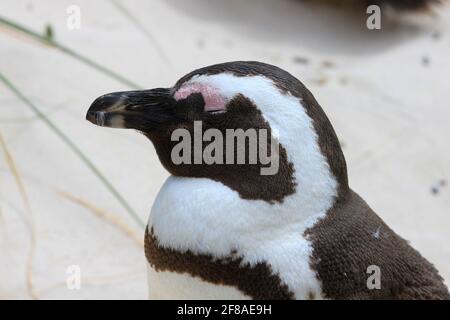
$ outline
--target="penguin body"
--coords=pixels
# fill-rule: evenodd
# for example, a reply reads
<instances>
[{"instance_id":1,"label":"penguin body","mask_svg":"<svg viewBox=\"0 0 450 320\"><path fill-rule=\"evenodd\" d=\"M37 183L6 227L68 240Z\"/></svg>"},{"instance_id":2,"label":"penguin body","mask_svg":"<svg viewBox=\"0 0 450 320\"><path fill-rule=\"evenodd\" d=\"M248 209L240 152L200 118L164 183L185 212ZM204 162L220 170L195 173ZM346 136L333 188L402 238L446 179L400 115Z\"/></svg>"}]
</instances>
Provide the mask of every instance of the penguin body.
<instances>
[{"instance_id":1,"label":"penguin body","mask_svg":"<svg viewBox=\"0 0 450 320\"><path fill-rule=\"evenodd\" d=\"M140 130L153 142L162 164L172 174L161 189L152 208L145 237L145 251L148 262L150 297L166 299L405 299L449 299L449 294L435 268L388 227L348 185L345 159L334 131L327 117L312 95L300 81L282 69L260 62L231 62L199 69L181 78L173 88L104 95L97 99L88 111L87 119L103 126L120 126ZM279 144L277 171L270 175L261 175L261 169L266 166L260 162L249 164L191 164L175 164L173 160L174 141L170 138L175 129L182 128L193 133L195 121L202 121L205 130L212 129L225 134L228 129L265 129ZM369 288L367 269L374 266L381 270L381 288Z\"/></svg>"},{"instance_id":2,"label":"penguin body","mask_svg":"<svg viewBox=\"0 0 450 320\"><path fill-rule=\"evenodd\" d=\"M440 0L377 0L373 1L365 1L367 6L375 4L383 6L383 5L387 5L397 10L423 10L430 9L434 5L440 4L443 2Z\"/></svg>"},{"instance_id":3,"label":"penguin body","mask_svg":"<svg viewBox=\"0 0 450 320\"><path fill-rule=\"evenodd\" d=\"M438 0L337 0L314 0L313 2L324 3L328 3L333 5L337 5L350 6L359 8L361 6L367 7L373 5L377 5L383 8L388 7L392 8L399 12L415 12L426 11L430 10L435 7L444 3L446 1Z\"/></svg>"}]
</instances>

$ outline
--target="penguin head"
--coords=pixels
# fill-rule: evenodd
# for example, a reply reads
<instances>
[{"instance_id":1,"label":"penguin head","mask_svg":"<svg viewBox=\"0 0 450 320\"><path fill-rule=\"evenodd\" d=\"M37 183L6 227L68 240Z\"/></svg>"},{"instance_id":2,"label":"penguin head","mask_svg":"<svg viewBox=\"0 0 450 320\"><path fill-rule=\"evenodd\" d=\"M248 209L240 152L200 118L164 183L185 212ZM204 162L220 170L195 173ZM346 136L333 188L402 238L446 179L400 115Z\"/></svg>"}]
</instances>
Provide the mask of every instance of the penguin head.
<instances>
[{"instance_id":1,"label":"penguin head","mask_svg":"<svg viewBox=\"0 0 450 320\"><path fill-rule=\"evenodd\" d=\"M346 185L346 174L345 161L333 128L321 108L307 89L294 77L278 67L258 62L245 62L239 61L214 65L196 70L184 76L171 88L160 88L148 90L110 93L97 98L89 108L86 118L94 124L107 127L136 129L148 137L153 143L161 162L170 173L177 176L212 178L238 191L243 198L281 201L287 196L296 192L300 178L298 174L301 167L308 168L309 164L296 162L314 161L314 151L324 157L315 159L323 164ZM255 162L249 161L252 142L248 136L244 136L243 145L235 144L229 149L227 135L230 130L249 132L249 128L256 133L257 150L263 138L268 157L276 155L277 164L276 171L268 176L262 175L262 168L271 166L258 155ZM196 160L195 146L196 130L201 136L200 155L204 154L211 142L215 141L218 134L224 138L220 153L223 160L210 163ZM175 133L181 129L190 134L190 149L188 157L192 161L175 162L173 156L180 137ZM238 149L243 149L245 161L238 164ZM265 131L265 135L259 136L260 131ZM276 144L277 148L272 148Z\"/></svg>"},{"instance_id":2,"label":"penguin head","mask_svg":"<svg viewBox=\"0 0 450 320\"><path fill-rule=\"evenodd\" d=\"M86 119L94 124L106 127L136 129L152 139L156 139L160 142L170 137L174 130L181 128L190 128L195 121L201 121L204 129L213 128L221 130L236 128L252 128L257 129L265 127L261 113L250 98L239 92L239 84L231 77L223 83L216 83L213 78L209 79L206 75L215 70L214 66L197 70L183 77L171 88L159 88L147 90L118 92L110 93L101 96L94 101L87 112Z\"/></svg>"}]
</instances>

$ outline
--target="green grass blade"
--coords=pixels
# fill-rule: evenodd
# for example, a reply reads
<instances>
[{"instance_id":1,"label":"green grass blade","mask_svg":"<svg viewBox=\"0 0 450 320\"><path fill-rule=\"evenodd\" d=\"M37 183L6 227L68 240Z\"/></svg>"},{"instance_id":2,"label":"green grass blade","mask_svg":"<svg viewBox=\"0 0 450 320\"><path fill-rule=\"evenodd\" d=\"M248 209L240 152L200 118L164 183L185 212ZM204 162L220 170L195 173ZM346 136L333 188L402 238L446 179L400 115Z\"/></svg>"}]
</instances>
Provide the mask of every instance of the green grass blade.
<instances>
[{"instance_id":1,"label":"green grass blade","mask_svg":"<svg viewBox=\"0 0 450 320\"><path fill-rule=\"evenodd\" d=\"M59 43L52 38L44 36L43 34L40 34L24 26L0 16L0 23L10 28L23 33L45 44L58 49L68 55L72 57L114 79L122 83L131 88L142 89L142 87L128 79L113 71L84 56L69 48Z\"/></svg>"},{"instance_id":2,"label":"green grass blade","mask_svg":"<svg viewBox=\"0 0 450 320\"><path fill-rule=\"evenodd\" d=\"M109 181L90 160L69 137L60 129L37 107L2 74L0 72L0 80L24 103L56 134L60 138L64 141L64 142L85 164L99 179L123 207L128 212L138 225L144 228L145 226L144 222L139 217L124 198Z\"/></svg>"}]
</instances>

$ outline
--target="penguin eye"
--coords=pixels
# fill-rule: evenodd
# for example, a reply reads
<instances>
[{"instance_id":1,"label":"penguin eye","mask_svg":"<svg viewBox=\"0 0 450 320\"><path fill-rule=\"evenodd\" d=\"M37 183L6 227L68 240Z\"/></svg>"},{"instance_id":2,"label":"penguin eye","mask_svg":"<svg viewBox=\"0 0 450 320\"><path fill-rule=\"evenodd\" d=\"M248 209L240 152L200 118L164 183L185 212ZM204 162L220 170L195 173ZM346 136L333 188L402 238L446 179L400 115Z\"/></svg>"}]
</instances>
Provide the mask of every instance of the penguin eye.
<instances>
[{"instance_id":1,"label":"penguin eye","mask_svg":"<svg viewBox=\"0 0 450 320\"><path fill-rule=\"evenodd\" d=\"M205 107L205 112L206 112L210 114L222 114L226 112L226 110L220 109L215 110L213 109L206 109Z\"/></svg>"},{"instance_id":2,"label":"penguin eye","mask_svg":"<svg viewBox=\"0 0 450 320\"><path fill-rule=\"evenodd\" d=\"M175 100L180 100L185 99L192 95L200 94L204 101L203 110L204 111L211 114L217 114L226 112L226 102L224 98L220 93L218 89L207 85L195 83L193 84L187 84L178 89L174 96Z\"/></svg>"}]
</instances>

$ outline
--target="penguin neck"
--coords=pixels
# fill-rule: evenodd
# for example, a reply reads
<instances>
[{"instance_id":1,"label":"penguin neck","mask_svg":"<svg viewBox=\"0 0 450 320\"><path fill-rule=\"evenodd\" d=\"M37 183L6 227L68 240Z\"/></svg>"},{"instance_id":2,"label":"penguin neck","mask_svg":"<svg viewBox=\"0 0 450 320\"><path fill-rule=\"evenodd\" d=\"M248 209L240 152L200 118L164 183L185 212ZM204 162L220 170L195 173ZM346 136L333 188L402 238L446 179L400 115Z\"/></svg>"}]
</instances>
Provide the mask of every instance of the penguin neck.
<instances>
[{"instance_id":1,"label":"penguin neck","mask_svg":"<svg viewBox=\"0 0 450 320\"><path fill-rule=\"evenodd\" d=\"M149 224L161 244L177 250L190 250L196 253L213 253L217 256L225 257L235 250L251 252L255 245L260 247L262 242L279 241L283 238L300 235L315 224L317 220L325 216L327 211L333 206L336 192L336 185L329 181L315 182L311 184L299 183L297 192L285 198L282 203L272 203L262 200L250 200L242 199L238 193L220 182L207 178L194 178L169 176L159 193L153 205L149 220ZM308 190L301 190L307 186Z\"/></svg>"},{"instance_id":2,"label":"penguin neck","mask_svg":"<svg viewBox=\"0 0 450 320\"><path fill-rule=\"evenodd\" d=\"M297 106L297 112L291 114L283 119L276 117L270 112L264 113L273 131L278 132L280 144L285 148L288 156L288 161L293 164L294 171L295 193L285 199L285 203L280 205L276 210L286 211L286 213L298 218L298 222L305 221L314 221L319 217L324 216L329 209L334 205L338 197L339 184L336 178L331 171L330 166L319 145L319 138L314 128L313 120L306 113L297 98L290 96L286 96L285 101ZM292 106L286 105L287 108Z\"/></svg>"}]
</instances>

